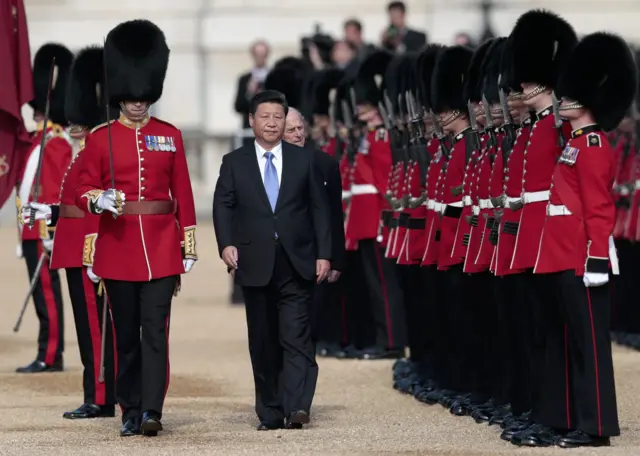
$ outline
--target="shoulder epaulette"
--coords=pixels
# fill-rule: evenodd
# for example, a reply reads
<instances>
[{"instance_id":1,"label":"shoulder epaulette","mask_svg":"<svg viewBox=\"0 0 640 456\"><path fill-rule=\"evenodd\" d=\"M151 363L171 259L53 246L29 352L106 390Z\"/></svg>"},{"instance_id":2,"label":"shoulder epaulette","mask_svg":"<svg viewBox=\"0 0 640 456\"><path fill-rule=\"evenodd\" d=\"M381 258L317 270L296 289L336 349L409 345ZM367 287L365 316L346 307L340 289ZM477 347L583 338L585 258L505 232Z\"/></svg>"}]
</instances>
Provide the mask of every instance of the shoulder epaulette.
<instances>
[{"instance_id":1,"label":"shoulder epaulette","mask_svg":"<svg viewBox=\"0 0 640 456\"><path fill-rule=\"evenodd\" d=\"M177 130L179 130L177 127L169 122L166 121L158 118L154 116L151 117L151 118L158 122L173 128Z\"/></svg>"},{"instance_id":2,"label":"shoulder epaulette","mask_svg":"<svg viewBox=\"0 0 640 456\"><path fill-rule=\"evenodd\" d=\"M590 147L601 147L602 145L601 138L599 134L595 133L591 133L587 135L587 145Z\"/></svg>"},{"instance_id":3,"label":"shoulder epaulette","mask_svg":"<svg viewBox=\"0 0 640 456\"><path fill-rule=\"evenodd\" d=\"M115 118L114 120L110 120L109 122L105 122L101 124L98 125L91 130L90 133L91 134L104 127L111 123L115 122Z\"/></svg>"}]
</instances>

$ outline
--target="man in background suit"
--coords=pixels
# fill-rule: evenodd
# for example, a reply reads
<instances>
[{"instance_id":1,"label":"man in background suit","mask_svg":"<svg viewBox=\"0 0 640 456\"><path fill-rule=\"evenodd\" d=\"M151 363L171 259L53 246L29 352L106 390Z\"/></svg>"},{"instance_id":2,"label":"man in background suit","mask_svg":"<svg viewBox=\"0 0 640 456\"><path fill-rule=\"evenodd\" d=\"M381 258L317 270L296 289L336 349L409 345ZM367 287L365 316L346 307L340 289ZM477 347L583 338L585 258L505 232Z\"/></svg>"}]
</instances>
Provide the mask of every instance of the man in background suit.
<instances>
[{"instance_id":1,"label":"man in background suit","mask_svg":"<svg viewBox=\"0 0 640 456\"><path fill-rule=\"evenodd\" d=\"M383 32L381 40L383 48L396 53L413 52L418 52L427 44L427 37L425 33L410 29L406 25L406 5L401 1L394 1L389 3L387 8L390 24Z\"/></svg>"},{"instance_id":2,"label":"man in background suit","mask_svg":"<svg viewBox=\"0 0 640 456\"><path fill-rule=\"evenodd\" d=\"M337 285L329 285L337 282L345 265L345 241L342 208L342 189L340 172L337 160L328 154L313 147L312 152L315 156L316 164L322 176L329 204L333 246L332 253L331 270L328 277L328 283L321 284L315 289L312 316L312 337L318 345L318 354L330 348L336 350L340 348L342 320L341 316L342 308ZM305 148L306 137L305 120L301 113L295 108L290 108L286 120L284 136L284 141Z\"/></svg>"},{"instance_id":3,"label":"man in background suit","mask_svg":"<svg viewBox=\"0 0 640 456\"><path fill-rule=\"evenodd\" d=\"M321 283L329 274L332 249L330 217L326 194L312 154L306 153L299 147L282 141L288 105L283 93L269 90L257 94L250 103L250 122L256 138L253 146L244 146L224 156L214 194L213 219L220 256L242 290L245 298L249 345L256 392L256 411L260 420L259 431L283 428L300 428L310 420L309 414L317 380L318 370L311 335L309 308L315 283Z\"/></svg>"}]
</instances>

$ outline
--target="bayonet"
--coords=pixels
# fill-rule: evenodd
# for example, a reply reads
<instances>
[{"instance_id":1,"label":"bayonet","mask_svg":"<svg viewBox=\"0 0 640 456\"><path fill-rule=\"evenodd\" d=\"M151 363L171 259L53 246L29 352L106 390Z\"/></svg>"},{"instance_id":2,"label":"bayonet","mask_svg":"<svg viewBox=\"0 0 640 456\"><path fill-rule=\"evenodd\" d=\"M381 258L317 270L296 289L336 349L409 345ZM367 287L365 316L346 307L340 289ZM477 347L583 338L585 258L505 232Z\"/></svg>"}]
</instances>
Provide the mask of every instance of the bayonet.
<instances>
[{"instance_id":1,"label":"bayonet","mask_svg":"<svg viewBox=\"0 0 640 456\"><path fill-rule=\"evenodd\" d=\"M384 124L386 130L391 131L392 127L391 121L382 103L383 102L378 102L378 108Z\"/></svg>"},{"instance_id":2,"label":"bayonet","mask_svg":"<svg viewBox=\"0 0 640 456\"><path fill-rule=\"evenodd\" d=\"M42 171L43 160L45 153L45 149L46 143L48 122L49 122L51 98L51 93L53 89L55 68L55 57L53 57L51 63L48 79L47 93L46 97L45 108L43 123L43 127L37 166L33 186L33 202L38 202L40 190L40 183ZM34 228L36 211L34 207L32 207L30 213L29 227L30 229Z\"/></svg>"},{"instance_id":3,"label":"bayonet","mask_svg":"<svg viewBox=\"0 0 640 456\"><path fill-rule=\"evenodd\" d=\"M513 124L513 120L511 116L507 101L506 95L503 89L499 87L499 94L500 104L504 119L504 123L503 127L506 133L508 140L511 145L515 142L516 134L515 127ZM499 86L500 82L502 76L501 74L499 77Z\"/></svg>"},{"instance_id":4,"label":"bayonet","mask_svg":"<svg viewBox=\"0 0 640 456\"><path fill-rule=\"evenodd\" d=\"M558 146L563 150L566 142L562 130L563 122L560 113L559 103L554 91L551 93L552 99L552 110L554 117L554 125L557 131L558 137Z\"/></svg>"},{"instance_id":5,"label":"bayonet","mask_svg":"<svg viewBox=\"0 0 640 456\"><path fill-rule=\"evenodd\" d=\"M480 151L481 147L481 144L477 127L477 120L474 107L470 99L468 101L467 108L469 113L469 117L474 136L475 148L476 150Z\"/></svg>"},{"instance_id":6,"label":"bayonet","mask_svg":"<svg viewBox=\"0 0 640 456\"><path fill-rule=\"evenodd\" d=\"M393 106L390 99L389 99L387 91L386 90L383 92L383 96L384 104L386 108L389 119L393 125L397 128L397 124L395 119Z\"/></svg>"},{"instance_id":7,"label":"bayonet","mask_svg":"<svg viewBox=\"0 0 640 456\"><path fill-rule=\"evenodd\" d=\"M490 140L490 145L487 146L497 146L497 139L494 130L494 124L490 105L485 95L483 93L482 98L482 104L486 119L487 119L487 130L489 134Z\"/></svg>"},{"instance_id":8,"label":"bayonet","mask_svg":"<svg viewBox=\"0 0 640 456\"><path fill-rule=\"evenodd\" d=\"M352 87L350 87L349 91L351 106L354 117L357 113L357 103L355 89Z\"/></svg>"}]
</instances>

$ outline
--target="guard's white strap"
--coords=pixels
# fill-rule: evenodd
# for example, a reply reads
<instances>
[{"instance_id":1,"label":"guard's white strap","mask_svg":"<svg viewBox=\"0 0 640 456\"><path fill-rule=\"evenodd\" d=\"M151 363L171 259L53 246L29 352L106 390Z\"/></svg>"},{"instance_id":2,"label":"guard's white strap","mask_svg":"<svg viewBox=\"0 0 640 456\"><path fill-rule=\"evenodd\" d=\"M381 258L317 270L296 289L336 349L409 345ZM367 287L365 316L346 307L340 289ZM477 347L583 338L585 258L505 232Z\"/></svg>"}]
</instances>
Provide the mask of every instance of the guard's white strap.
<instances>
[{"instance_id":1,"label":"guard's white strap","mask_svg":"<svg viewBox=\"0 0 640 456\"><path fill-rule=\"evenodd\" d=\"M472 203L472 199L470 195L465 195L467 196L464 196L462 201L464 206L470 206L474 203Z\"/></svg>"},{"instance_id":2,"label":"guard's white strap","mask_svg":"<svg viewBox=\"0 0 640 456\"><path fill-rule=\"evenodd\" d=\"M375 186L371 184L353 184L351 187L351 194L354 195L377 194L378 192Z\"/></svg>"},{"instance_id":3,"label":"guard's white strap","mask_svg":"<svg viewBox=\"0 0 640 456\"><path fill-rule=\"evenodd\" d=\"M549 201L550 193L549 189L544 191L532 192L527 192L523 193L522 198L523 204L528 204L545 201Z\"/></svg>"},{"instance_id":4,"label":"guard's white strap","mask_svg":"<svg viewBox=\"0 0 640 456\"><path fill-rule=\"evenodd\" d=\"M492 205L491 199L480 199L479 202L479 208L482 209L492 209L493 207L493 203Z\"/></svg>"},{"instance_id":5,"label":"guard's white strap","mask_svg":"<svg viewBox=\"0 0 640 456\"><path fill-rule=\"evenodd\" d=\"M480 209L482 209L478 206L474 206L473 205L472 210L473 215L477 215L476 216L480 214Z\"/></svg>"},{"instance_id":6,"label":"guard's white strap","mask_svg":"<svg viewBox=\"0 0 640 456\"><path fill-rule=\"evenodd\" d=\"M546 210L546 214L551 217L554 216L562 216L571 215L571 213L567 207L563 205L558 205L548 204Z\"/></svg>"}]
</instances>

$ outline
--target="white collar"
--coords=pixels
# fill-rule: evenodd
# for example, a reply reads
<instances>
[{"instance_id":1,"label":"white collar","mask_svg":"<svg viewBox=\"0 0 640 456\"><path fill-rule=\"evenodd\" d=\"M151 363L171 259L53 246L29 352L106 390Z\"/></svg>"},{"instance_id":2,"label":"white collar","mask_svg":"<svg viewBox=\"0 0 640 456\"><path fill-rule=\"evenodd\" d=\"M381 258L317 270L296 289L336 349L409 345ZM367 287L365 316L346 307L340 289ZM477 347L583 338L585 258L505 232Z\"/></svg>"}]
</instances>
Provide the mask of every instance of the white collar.
<instances>
[{"instance_id":1,"label":"white collar","mask_svg":"<svg viewBox=\"0 0 640 456\"><path fill-rule=\"evenodd\" d=\"M281 159L282 155L282 142L279 142L279 143L269 151L273 153L275 159ZM259 157L260 158L264 157L264 154L268 151L265 149L256 142L258 141L254 141L256 151Z\"/></svg>"}]
</instances>

